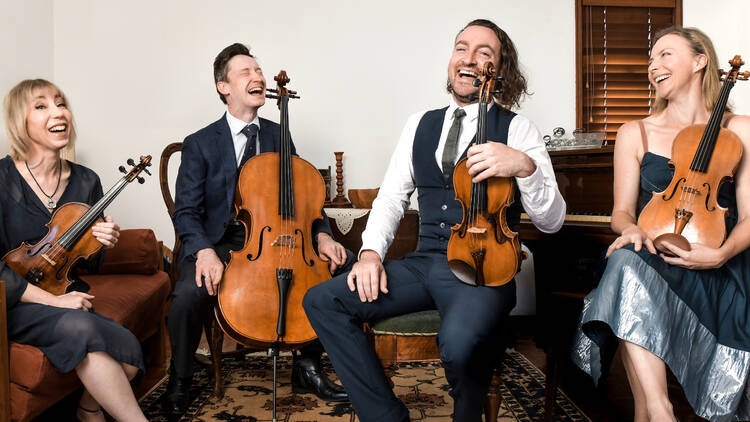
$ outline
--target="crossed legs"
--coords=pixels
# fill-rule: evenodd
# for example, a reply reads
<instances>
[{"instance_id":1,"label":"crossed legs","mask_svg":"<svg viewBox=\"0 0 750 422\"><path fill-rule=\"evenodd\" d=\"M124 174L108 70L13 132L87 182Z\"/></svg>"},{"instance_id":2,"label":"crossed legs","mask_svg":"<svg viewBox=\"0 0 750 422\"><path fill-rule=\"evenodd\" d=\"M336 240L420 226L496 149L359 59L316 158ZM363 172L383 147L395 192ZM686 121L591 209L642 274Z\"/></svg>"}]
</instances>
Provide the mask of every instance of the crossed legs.
<instances>
[{"instance_id":1,"label":"crossed legs","mask_svg":"<svg viewBox=\"0 0 750 422\"><path fill-rule=\"evenodd\" d=\"M79 405L78 419L86 421L105 421L102 413L98 411L100 406L105 409L116 421L147 421L135 398L129 381L138 373L138 368L124 363L118 362L105 352L94 352L89 354L76 367L77 375L84 385L85 389Z\"/></svg>"}]
</instances>

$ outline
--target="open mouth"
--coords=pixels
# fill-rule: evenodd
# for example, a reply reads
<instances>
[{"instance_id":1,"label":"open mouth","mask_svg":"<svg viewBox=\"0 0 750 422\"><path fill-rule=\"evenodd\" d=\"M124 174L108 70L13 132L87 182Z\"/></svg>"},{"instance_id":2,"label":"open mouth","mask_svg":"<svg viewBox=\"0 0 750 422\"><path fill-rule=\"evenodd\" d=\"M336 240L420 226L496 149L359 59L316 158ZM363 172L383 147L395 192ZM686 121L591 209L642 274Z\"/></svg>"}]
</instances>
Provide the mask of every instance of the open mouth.
<instances>
[{"instance_id":1,"label":"open mouth","mask_svg":"<svg viewBox=\"0 0 750 422\"><path fill-rule=\"evenodd\" d=\"M254 95L263 95L264 88L261 86L257 87L254 87L249 89L248 92L249 94Z\"/></svg>"},{"instance_id":2,"label":"open mouth","mask_svg":"<svg viewBox=\"0 0 750 422\"><path fill-rule=\"evenodd\" d=\"M47 129L50 131L48 132L57 133L62 133L66 131L67 131L68 125L66 124L59 124Z\"/></svg>"},{"instance_id":3,"label":"open mouth","mask_svg":"<svg viewBox=\"0 0 750 422\"><path fill-rule=\"evenodd\" d=\"M661 75L655 78L654 79L655 83L657 83L657 84L671 77L671 74L663 74L665 75Z\"/></svg>"},{"instance_id":4,"label":"open mouth","mask_svg":"<svg viewBox=\"0 0 750 422\"><path fill-rule=\"evenodd\" d=\"M460 70L459 69L458 76L462 78L471 78L472 80L477 78L477 74L473 72L466 70L462 70L464 69Z\"/></svg>"}]
</instances>

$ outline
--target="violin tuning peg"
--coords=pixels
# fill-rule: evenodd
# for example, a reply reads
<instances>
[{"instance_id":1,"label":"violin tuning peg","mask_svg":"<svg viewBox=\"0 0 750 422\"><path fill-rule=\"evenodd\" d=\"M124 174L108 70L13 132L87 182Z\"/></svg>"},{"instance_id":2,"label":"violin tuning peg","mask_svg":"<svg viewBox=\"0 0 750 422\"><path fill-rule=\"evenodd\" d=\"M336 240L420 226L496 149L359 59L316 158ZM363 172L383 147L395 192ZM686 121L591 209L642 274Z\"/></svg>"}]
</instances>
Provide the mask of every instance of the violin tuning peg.
<instances>
[{"instance_id":1,"label":"violin tuning peg","mask_svg":"<svg viewBox=\"0 0 750 422\"><path fill-rule=\"evenodd\" d=\"M475 79L472 83L474 87L479 87L482 83L482 82L479 78Z\"/></svg>"},{"instance_id":2,"label":"violin tuning peg","mask_svg":"<svg viewBox=\"0 0 750 422\"><path fill-rule=\"evenodd\" d=\"M149 175L152 175L149 170L148 170L145 168L142 170Z\"/></svg>"},{"instance_id":3,"label":"violin tuning peg","mask_svg":"<svg viewBox=\"0 0 750 422\"><path fill-rule=\"evenodd\" d=\"M119 171L123 173L127 173L127 172L124 166L119 166Z\"/></svg>"},{"instance_id":4,"label":"violin tuning peg","mask_svg":"<svg viewBox=\"0 0 750 422\"><path fill-rule=\"evenodd\" d=\"M501 76L496 76L494 79L499 82L503 81L505 79Z\"/></svg>"},{"instance_id":5,"label":"violin tuning peg","mask_svg":"<svg viewBox=\"0 0 750 422\"><path fill-rule=\"evenodd\" d=\"M146 180L142 177L138 176L137 179L140 184L143 184L145 181Z\"/></svg>"},{"instance_id":6,"label":"violin tuning peg","mask_svg":"<svg viewBox=\"0 0 750 422\"><path fill-rule=\"evenodd\" d=\"M133 166L135 165L135 163L133 159L131 158L129 158L126 162L128 165Z\"/></svg>"}]
</instances>

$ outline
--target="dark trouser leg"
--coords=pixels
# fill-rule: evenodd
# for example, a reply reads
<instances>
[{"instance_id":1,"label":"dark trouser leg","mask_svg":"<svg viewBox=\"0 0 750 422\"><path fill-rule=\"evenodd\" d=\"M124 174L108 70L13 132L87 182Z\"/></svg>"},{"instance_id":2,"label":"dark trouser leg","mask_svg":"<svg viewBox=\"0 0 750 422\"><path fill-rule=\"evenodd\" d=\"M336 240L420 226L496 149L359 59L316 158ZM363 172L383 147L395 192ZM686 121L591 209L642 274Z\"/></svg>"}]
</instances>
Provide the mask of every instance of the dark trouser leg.
<instances>
[{"instance_id":1,"label":"dark trouser leg","mask_svg":"<svg viewBox=\"0 0 750 422\"><path fill-rule=\"evenodd\" d=\"M441 356L447 379L452 388L450 393L454 400L454 422L476 422L481 421L484 400L488 390L494 368L501 353L500 327L505 322L510 311L515 305L516 293L514 280L502 287L475 287L462 283L451 273L444 255L435 255L435 260L428 277L427 286L441 315L441 325L438 340Z\"/></svg>"},{"instance_id":2,"label":"dark trouser leg","mask_svg":"<svg viewBox=\"0 0 750 422\"><path fill-rule=\"evenodd\" d=\"M320 341L317 338L315 341L299 349L301 359L302 358L309 358L314 360L317 362L325 351ZM353 252L347 249L346 250L347 257L345 264L334 271L333 276L335 277L341 274L348 274L357 259Z\"/></svg>"},{"instance_id":3,"label":"dark trouser leg","mask_svg":"<svg viewBox=\"0 0 750 422\"><path fill-rule=\"evenodd\" d=\"M173 300L167 318L167 323L170 339L174 369L178 378L192 378L192 366L194 355L200 341L204 321L212 303L212 298L203 285L199 289L195 283L195 260L189 257L182 260L179 267L179 278L173 293Z\"/></svg>"},{"instance_id":4,"label":"dark trouser leg","mask_svg":"<svg viewBox=\"0 0 750 422\"><path fill-rule=\"evenodd\" d=\"M424 286L422 269L429 267L429 260L421 255L413 254L404 259L386 264L389 291L387 295L380 294L377 301L361 303L358 293L350 291L346 282L347 272L308 290L303 303L306 312L351 400L360 421L403 421L408 419L408 411L391 390L375 351L362 330L362 323L402 314L434 308L434 304Z\"/></svg>"}]
</instances>

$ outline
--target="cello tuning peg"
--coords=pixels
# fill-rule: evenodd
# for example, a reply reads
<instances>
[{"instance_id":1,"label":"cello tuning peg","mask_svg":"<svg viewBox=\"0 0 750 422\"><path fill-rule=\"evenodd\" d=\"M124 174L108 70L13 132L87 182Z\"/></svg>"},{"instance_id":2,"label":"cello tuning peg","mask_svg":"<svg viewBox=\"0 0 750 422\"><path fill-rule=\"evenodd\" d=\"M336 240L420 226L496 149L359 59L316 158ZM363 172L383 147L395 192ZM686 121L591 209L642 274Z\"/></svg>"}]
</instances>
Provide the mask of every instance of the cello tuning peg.
<instances>
[{"instance_id":1,"label":"cello tuning peg","mask_svg":"<svg viewBox=\"0 0 750 422\"><path fill-rule=\"evenodd\" d=\"M276 93L279 92L275 89L271 88L267 88L268 93L269 92Z\"/></svg>"},{"instance_id":2,"label":"cello tuning peg","mask_svg":"<svg viewBox=\"0 0 750 422\"><path fill-rule=\"evenodd\" d=\"M479 78L475 79L472 83L474 87L479 87L482 83L482 82Z\"/></svg>"},{"instance_id":3,"label":"cello tuning peg","mask_svg":"<svg viewBox=\"0 0 750 422\"><path fill-rule=\"evenodd\" d=\"M124 166L119 166L119 171L123 173L127 173L127 171Z\"/></svg>"},{"instance_id":4,"label":"cello tuning peg","mask_svg":"<svg viewBox=\"0 0 750 422\"><path fill-rule=\"evenodd\" d=\"M267 94L266 97L267 98L273 99L277 99L280 98L276 95Z\"/></svg>"},{"instance_id":5,"label":"cello tuning peg","mask_svg":"<svg viewBox=\"0 0 750 422\"><path fill-rule=\"evenodd\" d=\"M126 162L128 165L133 166L135 165L135 163L133 159L131 158L129 158Z\"/></svg>"},{"instance_id":6,"label":"cello tuning peg","mask_svg":"<svg viewBox=\"0 0 750 422\"><path fill-rule=\"evenodd\" d=\"M140 184L143 184L145 181L146 180L142 177L138 176L137 179Z\"/></svg>"},{"instance_id":7,"label":"cello tuning peg","mask_svg":"<svg viewBox=\"0 0 750 422\"><path fill-rule=\"evenodd\" d=\"M297 99L301 98L297 95L293 95L291 94L290 93L289 98Z\"/></svg>"}]
</instances>

